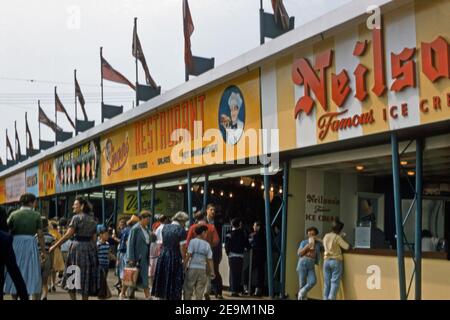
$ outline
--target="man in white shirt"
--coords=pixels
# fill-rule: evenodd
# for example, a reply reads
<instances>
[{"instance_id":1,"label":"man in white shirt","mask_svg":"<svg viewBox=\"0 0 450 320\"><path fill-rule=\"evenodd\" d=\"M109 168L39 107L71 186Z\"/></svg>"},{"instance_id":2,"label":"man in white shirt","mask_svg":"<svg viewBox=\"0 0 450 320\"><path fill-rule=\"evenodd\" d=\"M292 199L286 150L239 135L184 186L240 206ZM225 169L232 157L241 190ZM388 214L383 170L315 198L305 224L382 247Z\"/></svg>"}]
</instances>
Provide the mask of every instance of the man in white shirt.
<instances>
[{"instance_id":1,"label":"man in white shirt","mask_svg":"<svg viewBox=\"0 0 450 320\"><path fill-rule=\"evenodd\" d=\"M244 127L244 122L239 119L239 113L243 103L243 101L239 93L232 92L228 100L228 104L230 108L231 119L227 115L221 114L221 125L225 128L226 132L226 143L233 145L237 143L242 135Z\"/></svg>"}]
</instances>

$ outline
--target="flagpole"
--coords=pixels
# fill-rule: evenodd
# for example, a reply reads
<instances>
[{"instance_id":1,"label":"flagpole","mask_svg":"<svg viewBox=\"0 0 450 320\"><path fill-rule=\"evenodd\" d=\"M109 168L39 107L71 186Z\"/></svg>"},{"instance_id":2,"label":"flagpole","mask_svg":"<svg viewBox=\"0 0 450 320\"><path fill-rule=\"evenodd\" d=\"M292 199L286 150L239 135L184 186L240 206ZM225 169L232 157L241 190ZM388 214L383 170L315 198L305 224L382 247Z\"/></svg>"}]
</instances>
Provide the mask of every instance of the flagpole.
<instances>
[{"instance_id":1,"label":"flagpole","mask_svg":"<svg viewBox=\"0 0 450 320\"><path fill-rule=\"evenodd\" d=\"M57 113L56 102L56 98L57 90L55 85L54 89L55 97L54 95L55 105L55 122L56 126L55 131L55 147L57 144L57 133L58 129L57 122Z\"/></svg>"},{"instance_id":2,"label":"flagpole","mask_svg":"<svg viewBox=\"0 0 450 320\"><path fill-rule=\"evenodd\" d=\"M134 20L134 30L135 28L134 40L133 40L135 45L134 46L135 61L136 79L136 108L139 104L138 91L138 67L137 48L137 17L135 17Z\"/></svg>"},{"instance_id":3,"label":"flagpole","mask_svg":"<svg viewBox=\"0 0 450 320\"><path fill-rule=\"evenodd\" d=\"M28 157L28 136L27 129L26 129L28 124L27 123L27 112L25 112L25 119L26 125L25 123L25 128L26 146L25 144L26 150L25 148L26 152L25 156Z\"/></svg>"},{"instance_id":4,"label":"flagpole","mask_svg":"<svg viewBox=\"0 0 450 320\"><path fill-rule=\"evenodd\" d=\"M7 141L8 141L7 133L7 129L5 129L6 133L6 149L5 147L6 159L5 157L6 161L7 163L7 159L8 147Z\"/></svg>"},{"instance_id":5,"label":"flagpole","mask_svg":"<svg viewBox=\"0 0 450 320\"><path fill-rule=\"evenodd\" d=\"M17 137L15 134L15 149L14 147L15 156L16 160L18 158L17 155L17 146L18 148L17 141ZM15 133L17 133L17 127L16 125L17 121L14 121L15 129Z\"/></svg>"},{"instance_id":6,"label":"flagpole","mask_svg":"<svg viewBox=\"0 0 450 320\"><path fill-rule=\"evenodd\" d=\"M76 85L76 69L74 69L74 76L75 92L75 134L78 135L77 117L77 102Z\"/></svg>"},{"instance_id":7,"label":"flagpole","mask_svg":"<svg viewBox=\"0 0 450 320\"><path fill-rule=\"evenodd\" d=\"M264 25L264 13L263 4L263 0L260 0L260 45L264 44L265 43L264 28L263 23Z\"/></svg>"},{"instance_id":8,"label":"flagpole","mask_svg":"<svg viewBox=\"0 0 450 320\"><path fill-rule=\"evenodd\" d=\"M102 54L102 47L100 47L100 51L101 65L101 119L102 123L104 122L103 111L103 103L104 99L103 86L103 68L102 63L103 59Z\"/></svg>"}]
</instances>

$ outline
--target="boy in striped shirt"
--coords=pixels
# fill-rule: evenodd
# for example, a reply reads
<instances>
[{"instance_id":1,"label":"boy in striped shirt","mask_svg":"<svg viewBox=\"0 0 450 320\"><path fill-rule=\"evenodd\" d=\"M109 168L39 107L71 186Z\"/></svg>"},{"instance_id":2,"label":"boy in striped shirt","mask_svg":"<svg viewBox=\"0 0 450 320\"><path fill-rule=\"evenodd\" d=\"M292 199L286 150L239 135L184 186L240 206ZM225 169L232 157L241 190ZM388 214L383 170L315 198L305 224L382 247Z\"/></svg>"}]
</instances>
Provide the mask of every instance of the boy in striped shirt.
<instances>
[{"instance_id":1,"label":"boy in striped shirt","mask_svg":"<svg viewBox=\"0 0 450 320\"><path fill-rule=\"evenodd\" d=\"M101 283L99 297L100 299L105 298L110 298L111 294L107 284L107 278L109 269L110 259L116 260L115 256L111 252L110 244L108 243L109 235L107 228L102 228L99 232L99 238L97 244L97 253L100 271L101 273Z\"/></svg>"}]
</instances>

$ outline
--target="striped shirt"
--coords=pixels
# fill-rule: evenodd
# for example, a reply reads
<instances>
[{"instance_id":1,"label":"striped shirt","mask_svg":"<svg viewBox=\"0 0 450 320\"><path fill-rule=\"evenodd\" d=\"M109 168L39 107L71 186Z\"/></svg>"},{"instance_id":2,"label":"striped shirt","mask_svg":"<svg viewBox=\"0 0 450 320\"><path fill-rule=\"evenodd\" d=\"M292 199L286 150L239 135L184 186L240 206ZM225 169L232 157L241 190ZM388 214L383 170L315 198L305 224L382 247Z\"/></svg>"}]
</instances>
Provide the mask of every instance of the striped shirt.
<instances>
[{"instance_id":1,"label":"striped shirt","mask_svg":"<svg viewBox=\"0 0 450 320\"><path fill-rule=\"evenodd\" d=\"M109 267L109 258L110 246L108 242L102 243L104 242L98 241L97 244L97 253L99 262L99 266L103 268L108 269Z\"/></svg>"}]
</instances>

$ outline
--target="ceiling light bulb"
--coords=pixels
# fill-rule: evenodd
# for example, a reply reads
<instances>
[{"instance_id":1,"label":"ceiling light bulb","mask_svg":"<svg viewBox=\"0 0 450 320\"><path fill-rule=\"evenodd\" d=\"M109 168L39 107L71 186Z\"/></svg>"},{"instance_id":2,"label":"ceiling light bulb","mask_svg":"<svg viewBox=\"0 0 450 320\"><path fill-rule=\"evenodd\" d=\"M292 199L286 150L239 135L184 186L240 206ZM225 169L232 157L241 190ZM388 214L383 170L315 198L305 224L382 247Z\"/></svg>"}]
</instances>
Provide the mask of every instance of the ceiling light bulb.
<instances>
[{"instance_id":1,"label":"ceiling light bulb","mask_svg":"<svg viewBox=\"0 0 450 320\"><path fill-rule=\"evenodd\" d=\"M255 187L255 182L254 181L251 183L251 187Z\"/></svg>"},{"instance_id":2,"label":"ceiling light bulb","mask_svg":"<svg viewBox=\"0 0 450 320\"><path fill-rule=\"evenodd\" d=\"M240 184L242 185L244 183L243 179L240 179Z\"/></svg>"},{"instance_id":3,"label":"ceiling light bulb","mask_svg":"<svg viewBox=\"0 0 450 320\"><path fill-rule=\"evenodd\" d=\"M364 170L365 167L362 165L357 165L356 168L357 171L361 171Z\"/></svg>"}]
</instances>

